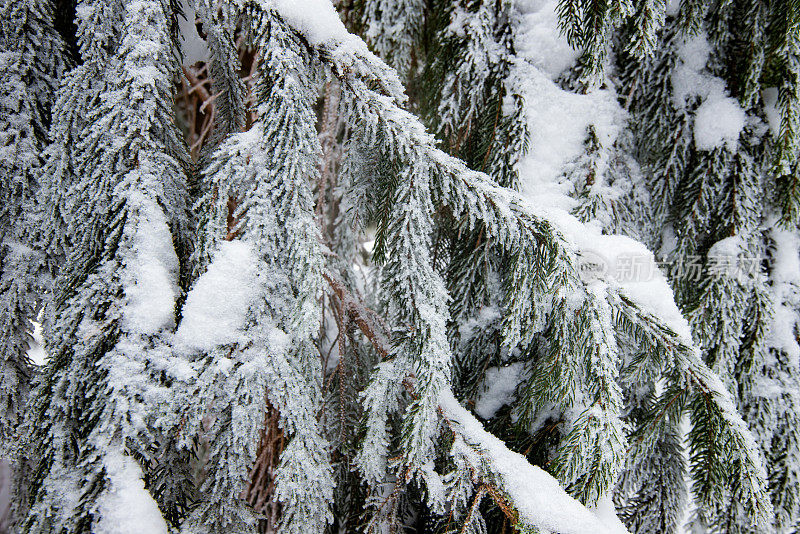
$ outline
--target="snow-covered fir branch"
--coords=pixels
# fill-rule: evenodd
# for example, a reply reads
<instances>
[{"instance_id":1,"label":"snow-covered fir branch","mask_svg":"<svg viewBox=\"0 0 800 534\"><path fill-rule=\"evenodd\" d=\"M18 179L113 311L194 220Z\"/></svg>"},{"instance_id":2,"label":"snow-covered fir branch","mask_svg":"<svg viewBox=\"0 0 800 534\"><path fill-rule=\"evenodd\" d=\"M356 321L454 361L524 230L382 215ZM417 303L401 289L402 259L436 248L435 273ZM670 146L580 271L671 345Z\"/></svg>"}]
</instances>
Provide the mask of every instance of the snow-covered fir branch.
<instances>
[{"instance_id":1,"label":"snow-covered fir branch","mask_svg":"<svg viewBox=\"0 0 800 534\"><path fill-rule=\"evenodd\" d=\"M2 453L14 466L13 528L22 532L460 533L680 533L685 525L697 532L791 533L800 520L799 360L800 196L797 181L800 12L797 2L666 0L379 0L81 0L75 3L29 0L0 3L0 145L0 317ZM29 357L42 323L44 362Z\"/></svg>"}]
</instances>

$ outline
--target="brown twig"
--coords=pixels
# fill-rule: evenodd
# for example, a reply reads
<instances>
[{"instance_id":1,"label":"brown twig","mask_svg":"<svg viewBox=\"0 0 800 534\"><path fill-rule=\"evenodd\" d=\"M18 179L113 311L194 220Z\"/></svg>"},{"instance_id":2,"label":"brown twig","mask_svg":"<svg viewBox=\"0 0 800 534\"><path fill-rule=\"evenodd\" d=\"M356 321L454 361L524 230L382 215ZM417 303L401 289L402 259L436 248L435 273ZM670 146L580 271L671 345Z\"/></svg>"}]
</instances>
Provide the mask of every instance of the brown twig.
<instances>
[{"instance_id":1,"label":"brown twig","mask_svg":"<svg viewBox=\"0 0 800 534\"><path fill-rule=\"evenodd\" d=\"M279 413L267 399L267 407L257 454L257 459L251 471L247 487L241 496L257 512L264 515L266 523L265 532L273 532L277 526L280 515L280 504L274 499L276 470L285 444L285 436L279 425Z\"/></svg>"},{"instance_id":2,"label":"brown twig","mask_svg":"<svg viewBox=\"0 0 800 534\"><path fill-rule=\"evenodd\" d=\"M384 333L384 326L378 315L355 299L341 281L335 278L330 273L323 273L323 276L339 299L344 310L352 321L355 323L376 349L383 359L388 359L390 356L389 343L387 338Z\"/></svg>"},{"instance_id":3,"label":"brown twig","mask_svg":"<svg viewBox=\"0 0 800 534\"><path fill-rule=\"evenodd\" d=\"M390 355L387 338L384 332L384 323L376 313L366 307L351 294L342 282L329 273L323 273L323 276L339 299L349 316L351 321L358 326L361 331L371 343L377 352L386 360ZM481 489L490 495L495 504L500 508L513 525L518 524L518 513L510 504L501 490L488 481L482 480ZM440 404L436 410L454 435L461 434L453 425L453 421L448 417L444 408ZM412 397L417 397L413 381L414 377L411 372L408 377L402 381L403 386ZM474 467L470 465L474 480L480 478ZM404 479L409 480L411 476L410 469L406 468ZM479 455L483 455L483 451L473 447Z\"/></svg>"}]
</instances>

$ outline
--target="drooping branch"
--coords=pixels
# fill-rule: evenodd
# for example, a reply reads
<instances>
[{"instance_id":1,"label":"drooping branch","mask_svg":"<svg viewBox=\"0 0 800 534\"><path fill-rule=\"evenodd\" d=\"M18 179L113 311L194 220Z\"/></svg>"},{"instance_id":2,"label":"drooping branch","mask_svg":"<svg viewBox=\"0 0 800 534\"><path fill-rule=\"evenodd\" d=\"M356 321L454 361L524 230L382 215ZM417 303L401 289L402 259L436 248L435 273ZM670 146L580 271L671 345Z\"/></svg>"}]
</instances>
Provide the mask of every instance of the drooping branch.
<instances>
[{"instance_id":1,"label":"drooping branch","mask_svg":"<svg viewBox=\"0 0 800 534\"><path fill-rule=\"evenodd\" d=\"M503 442L483 429L483 425L468 411L459 404L448 387L440 396L437 411L442 421L456 439L472 452L463 456L468 462L478 492L486 492L514 525L522 527L539 527L567 534L581 534L587 532L605 533L610 531L596 516L565 492L554 478L538 467L531 465L523 456L508 449ZM323 275L332 290L341 301L349 316L380 355L387 359L392 356L385 332L385 324L380 317L355 297L335 275L329 272ZM410 395L415 396L415 378L410 370L402 381L402 385Z\"/></svg>"}]
</instances>

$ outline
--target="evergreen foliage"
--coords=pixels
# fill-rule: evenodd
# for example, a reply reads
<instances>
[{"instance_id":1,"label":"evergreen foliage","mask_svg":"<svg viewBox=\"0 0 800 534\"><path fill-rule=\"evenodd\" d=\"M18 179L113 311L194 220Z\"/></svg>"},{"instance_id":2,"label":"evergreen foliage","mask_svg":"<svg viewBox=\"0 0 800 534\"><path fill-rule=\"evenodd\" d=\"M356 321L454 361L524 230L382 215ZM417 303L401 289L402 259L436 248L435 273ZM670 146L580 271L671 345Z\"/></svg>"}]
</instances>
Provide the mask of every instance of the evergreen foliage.
<instances>
[{"instance_id":1,"label":"evergreen foliage","mask_svg":"<svg viewBox=\"0 0 800 534\"><path fill-rule=\"evenodd\" d=\"M149 443L145 439L157 406L163 402L156 365L147 354L155 337L174 324L174 305L178 292L179 260L175 250L188 242L188 216L185 204L185 154L170 120L171 74L175 66L166 25L167 16L160 2L134 1L110 5L104 2L81 5L81 50L85 63L73 73L80 77L98 72L97 60L104 59L102 90L87 106L72 154L54 152L54 158L73 160L75 178L66 194L65 230L70 247L56 281L49 320L49 360L34 395L26 447L44 452L35 462L28 490L30 510L23 528L29 532L114 530L114 512L129 506L141 512L156 507L140 482L141 470L131 454L147 455ZM104 26L109 22L107 9L118 9L120 27L110 26L108 32L96 31L98 23ZM150 291L162 292L157 299L149 299ZM70 164L64 160L52 163L56 168ZM106 55L113 42L114 52Z\"/></svg>"},{"instance_id":2,"label":"evergreen foliage","mask_svg":"<svg viewBox=\"0 0 800 534\"><path fill-rule=\"evenodd\" d=\"M363 15L364 35L368 43L372 45L373 49L402 76L412 75L414 69L418 66L415 55L415 45L423 29L425 4L422 0L378 0L372 1L364 0L363 5Z\"/></svg>"},{"instance_id":3,"label":"evergreen foliage","mask_svg":"<svg viewBox=\"0 0 800 534\"><path fill-rule=\"evenodd\" d=\"M799 3L774 0L695 2L604 0L500 1L79 0L72 30L62 21L70 5L5 1L0 37L2 136L0 192L11 200L0 208L0 345L3 355L1 453L17 455L15 527L22 532L444 532L677 533L688 510L693 527L715 532L793 532L800 524L800 343L800 238L796 227ZM637 286L609 270L586 271L603 247L654 260L643 245L619 233L642 239L666 263L700 262L700 273L672 269ZM34 320L42 310L47 360L38 373L27 355ZM541 135L551 117L570 119L560 144ZM190 151L178 125L193 133L188 116L203 117L203 134ZM545 54L530 41L540 38L553 44ZM184 86L182 107L175 104L176 86ZM78 65L67 71L67 50Z\"/></svg>"},{"instance_id":4,"label":"evergreen foliage","mask_svg":"<svg viewBox=\"0 0 800 534\"><path fill-rule=\"evenodd\" d=\"M797 36L772 17L786 14L787 3L739 2L702 11L686 3L677 14L668 17L662 36L663 43L650 58L639 62L624 53L620 55L622 94L628 94L637 144L649 178L646 184L654 198L664 199L655 214L657 226L667 224L674 238L657 231L650 245L665 252L665 260L680 266L694 261L700 270L673 269L672 282L680 302L689 315L696 338L709 365L723 378L761 445L772 478L784 482L794 480L796 467L772 455L773 437L786 434L775 417L794 419L797 409L784 403L780 409L765 393L766 384L773 383L776 398L788 398L798 369L778 363L793 351L793 326L783 330L773 310L782 297L775 296L775 258L768 262L769 235L767 229L778 216L789 222L792 218L784 187L786 168L777 162L797 149L784 150L786 140L794 136L785 128L792 115L784 97L780 97L781 126L772 132L756 126L769 110L769 88L777 80L768 73L791 57L784 48L779 53L776 42ZM728 532L767 531L763 529L751 530L742 520L741 503L722 492L717 500L700 510L694 520L704 528ZM731 139L710 146L702 140L709 119L704 111L727 101L749 117ZM772 483L775 517L770 528L785 533L798 521L797 508L782 495L798 491ZM795 441L785 442L787 457L796 457ZM777 185L778 196L769 195Z\"/></svg>"},{"instance_id":5,"label":"evergreen foliage","mask_svg":"<svg viewBox=\"0 0 800 534\"><path fill-rule=\"evenodd\" d=\"M558 3L559 22L568 42L583 53L572 72L564 77L568 85L585 92L620 64L619 96L631 115L631 131L610 147L590 124L583 154L565 167L564 176L578 202L574 212L580 219L600 225L607 232L621 231L645 238L654 250L668 251L663 260L684 266L698 256L703 277L698 284L691 272L674 272L673 285L689 317L706 361L722 376L749 422L769 457L772 438L759 432L772 404L760 392L766 382L759 377L775 364L769 348L772 325L771 268L762 272L758 259L767 251L762 226L776 205L787 218L786 175L793 171L775 168L790 111L778 97L782 126L774 134L775 146L754 117L723 139L708 141L708 124L694 122L719 119L708 113L732 102L731 93L754 116L764 116L762 90L779 84L769 73L793 57L775 43L796 38L791 15L776 23L775 14L790 15L792 6L760 2L724 3L707 8L702 3L684 2L677 11L663 3L563 2ZM675 416L651 455L628 464L617 493L624 518L638 532L676 531L686 501L682 459L662 456L680 451L679 416ZM466 120L475 114L477 91L466 92L471 100L451 105L458 92L438 89L455 76L437 64L450 65L451 73L473 68L475 54L470 45L494 58L505 57L508 64L519 64L512 47L505 56L490 39L466 38L470 31L461 30L459 43L467 52L455 62L442 59L448 55L432 53L430 85L446 107L428 115L434 126L454 115L454 122L486 143L492 138ZM753 528L743 516L741 501L719 488L724 484L698 479L693 491L704 512L706 527L731 532ZM466 240L468 252L456 265L458 291L479 279L482 296L505 275L491 266L503 264L487 255L483 244L474 238ZM486 15L498 4L474 2L469 5L474 17L459 17L460 3L454 1L429 17L438 34L421 41L418 46L427 51L429 42L446 42L454 28L487 28ZM472 335L466 354L497 355L499 345L490 319L508 296L485 297L480 332ZM503 363L508 357L484 357L483 362L466 359L463 363L473 396L481 382L474 371ZM710 450L702 454L691 442L693 472L697 475L709 466L711 448L720 446L718 439L704 443ZM625 393L633 422L652 400L653 394ZM646 493L653 477L672 482L671 498ZM712 423L712 418L695 413L693 440ZM774 205L765 193L766 180L775 180L779 194ZM646 181L638 183L637 166L623 150L639 158ZM554 381L548 384L557 399L571 395ZM794 470L781 460L781 480L792 480ZM744 50L749 61L740 68L723 54L741 57ZM460 147L444 132L449 151L459 155ZM454 330L463 333L467 323L456 314ZM510 42L515 40L515 15L512 8ZM752 267L733 276L725 268ZM483 277L470 270L475 264L482 265ZM792 326L786 342L793 353ZM447 109L464 110L465 115L447 114ZM784 529L795 520L778 520ZM785 371L794 376L797 370L790 365ZM530 450L530 439L518 438ZM464 242L460 232L455 250ZM515 149L518 161L525 150ZM654 205L640 205L648 197ZM491 69L474 69L484 75Z\"/></svg>"},{"instance_id":6,"label":"evergreen foliage","mask_svg":"<svg viewBox=\"0 0 800 534\"><path fill-rule=\"evenodd\" d=\"M35 371L27 353L32 339L33 323L40 305L41 258L25 245L32 238L28 227L31 220L32 200L40 184L36 174L42 163L42 150L46 143L54 92L66 63L63 43L53 27L53 9L49 1L5 2L0 5L0 73L3 79L0 95L0 192L3 200L0 210L0 377L0 401L2 408L0 419L0 449L3 455L12 454L11 445L17 438L16 432L22 420L32 377Z\"/></svg>"},{"instance_id":7,"label":"evergreen foliage","mask_svg":"<svg viewBox=\"0 0 800 534\"><path fill-rule=\"evenodd\" d=\"M209 213L202 240L210 249L241 242L253 256L265 292L253 300L241 340L215 348L201 360L203 364L189 400L193 412L188 433L203 433L212 444L206 462L208 466L201 489L201 503L188 519L188 530L202 532L255 531L257 517L246 503L237 498L243 478L256 460L260 427L270 404L280 412L280 426L287 438L275 474L274 498L281 504L281 532L323 532L332 519L329 509L333 488L326 442L315 418L321 407L319 359L314 342L320 319L318 295L321 290L323 260L310 183L317 171L321 149L316 135L313 105L316 99L311 57L302 54L303 46L273 11L253 5L245 12L255 44L264 51L254 89L259 120L247 131L227 138L213 154L204 179L205 193L198 204ZM195 291L204 291L202 275L186 301L191 306ZM211 428L194 428L206 418L212 416ZM188 309L181 327L193 319ZM216 258L212 258L207 274L214 270ZM235 224L225 226L230 212ZM217 408L211 413L204 412L209 406Z\"/></svg>"}]
</instances>

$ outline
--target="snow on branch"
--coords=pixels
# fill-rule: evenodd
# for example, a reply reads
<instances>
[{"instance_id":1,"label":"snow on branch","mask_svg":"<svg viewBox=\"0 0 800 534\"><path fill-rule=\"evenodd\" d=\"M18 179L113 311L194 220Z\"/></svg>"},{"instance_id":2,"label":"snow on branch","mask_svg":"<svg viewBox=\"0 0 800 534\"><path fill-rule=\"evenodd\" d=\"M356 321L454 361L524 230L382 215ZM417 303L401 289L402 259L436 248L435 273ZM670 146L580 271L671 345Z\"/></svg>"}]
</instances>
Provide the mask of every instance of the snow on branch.
<instances>
[{"instance_id":1,"label":"snow on branch","mask_svg":"<svg viewBox=\"0 0 800 534\"><path fill-rule=\"evenodd\" d=\"M547 298L566 300L568 322L561 356L569 366L575 366L575 339L587 339L592 349L581 348L585 361L607 368L616 367L612 337L601 343L584 331L595 309L608 308L616 318L614 337L627 329L666 334L659 343L686 346L687 350L673 351L654 342L652 357L673 357L672 365L660 364L658 371L682 397L681 409L690 411L694 426L690 439L695 471L721 468L720 462L734 460L738 471L734 490L756 510L757 520L763 519L768 511L764 472L753 442L718 378L702 363L693 344L688 324L678 309L671 290L660 271L646 283L620 284L601 273L594 282L581 279L577 259L599 248L616 256L634 254L652 259L652 254L641 244L627 237L603 235L560 208L528 202L515 192L498 187L486 174L468 169L463 162L444 153L416 117L401 107L405 100L395 73L368 51L363 42L340 28L328 32L323 40L318 32L308 35L313 11L285 11L283 2L272 4L293 28L306 36L305 43L341 82L343 115L358 125L358 142L381 152L397 171L393 182L373 185L393 192L386 211L396 223L380 222L375 251L389 249L398 273L410 276L398 307L402 309L404 301L433 302L422 317L410 312L399 324L426 325L416 330L404 356L418 369L436 370L439 377L446 371L439 340L448 317L437 298L431 299L439 280L420 257L395 247L412 238L403 233L414 227L420 244L430 227L420 215L419 210L449 214L463 229L483 229L493 248L510 261L507 307L503 328L503 344L507 350L525 346L547 326L546 317L539 316L547 306ZM581 416L571 423L582 428L581 446L597 449L591 453L603 455L603 440L591 440L591 425L601 418L614 428L621 428L618 404L603 402L616 396L614 380L582 368L574 380L588 381L590 396ZM417 450L431 420L430 409L446 389L446 382L426 376L405 425L406 460L425 460L425 453ZM592 503L609 491L623 461L623 454L614 453L602 464L602 475L578 492ZM377 393L389 387L385 382L395 373L382 369L365 397L380 405ZM573 481L576 467L572 461L561 474L563 484ZM622 315L615 294L626 295L627 307ZM718 450L717 439L724 440L725 446ZM618 324L621 316L627 317L628 324Z\"/></svg>"},{"instance_id":2,"label":"snow on branch","mask_svg":"<svg viewBox=\"0 0 800 534\"><path fill-rule=\"evenodd\" d=\"M606 525L592 512L566 493L557 480L540 468L530 464L524 456L511 450L499 439L484 429L482 424L466 409L460 405L450 388L446 387L442 391L438 400L437 411L453 434L454 438L472 451L463 457L468 463L475 482L483 488L518 527L536 527L563 534L584 534L588 532L599 534L612 534L626 531L612 525ZM345 311L382 357L392 357L381 317L358 300L335 275L327 272L324 276L334 294L342 303ZM404 387L412 396L416 395L413 376L408 374L402 378Z\"/></svg>"},{"instance_id":3,"label":"snow on branch","mask_svg":"<svg viewBox=\"0 0 800 534\"><path fill-rule=\"evenodd\" d=\"M481 480L493 487L488 491L496 501L504 498L516 514L512 518L518 526L536 527L563 534L583 534L589 532L600 534L623 533L627 531L615 525L606 524L592 512L566 493L555 478L537 466L533 466L520 454L509 450L502 441L484 429L482 424L467 410L459 404L449 388L440 395L440 412L452 431L458 436L475 452L472 465ZM501 509L505 509L502 502L497 502ZM500 491L500 496L493 493Z\"/></svg>"},{"instance_id":4,"label":"snow on branch","mask_svg":"<svg viewBox=\"0 0 800 534\"><path fill-rule=\"evenodd\" d=\"M620 290L609 291L617 329L628 334L642 346L644 356L633 363L628 371L632 375L645 376L665 370L674 385L674 401L680 405L690 404L693 427L689 435L693 467L703 475L698 478L704 481L699 490L700 497L709 501L713 499L715 488L730 484L730 480L712 480L714 472L720 474L727 472L714 464L731 459L735 474L733 488L737 500L748 505L754 512L755 520L765 523L772 513L766 485L766 475L756 442L735 407L730 395L720 380L701 359L699 352L689 339L677 334L641 308ZM656 425L651 425L642 432L642 439L655 439ZM715 457L713 453L719 446L724 448L722 457ZM669 402L663 411L670 410L673 403Z\"/></svg>"}]
</instances>

